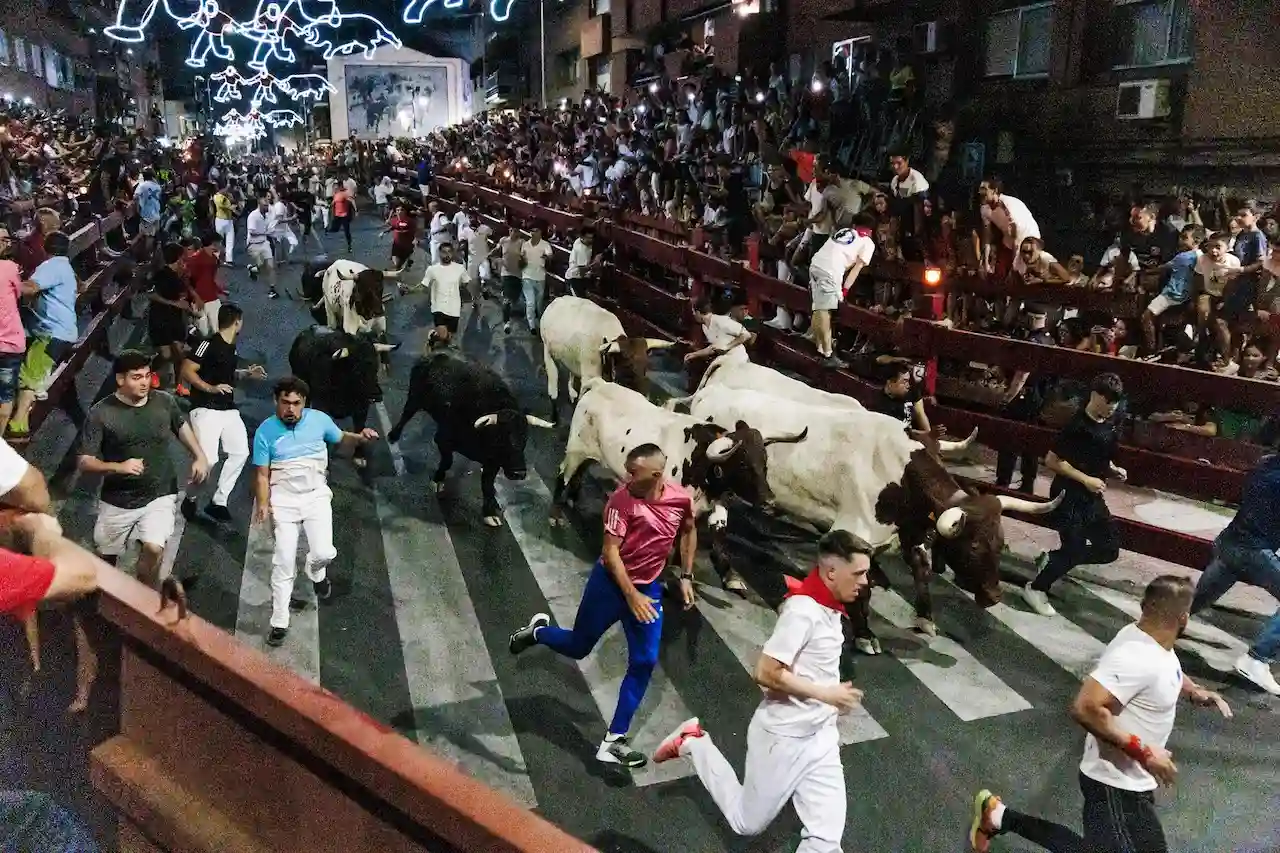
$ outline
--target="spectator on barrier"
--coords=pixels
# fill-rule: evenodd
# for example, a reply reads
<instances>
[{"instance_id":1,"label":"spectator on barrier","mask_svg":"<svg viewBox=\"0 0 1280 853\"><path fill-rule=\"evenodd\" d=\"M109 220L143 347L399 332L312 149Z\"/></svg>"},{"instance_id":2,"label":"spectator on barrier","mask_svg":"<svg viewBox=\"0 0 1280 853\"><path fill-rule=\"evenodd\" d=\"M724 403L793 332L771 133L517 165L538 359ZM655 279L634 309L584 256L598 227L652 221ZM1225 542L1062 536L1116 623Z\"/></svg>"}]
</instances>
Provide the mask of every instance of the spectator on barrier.
<instances>
[{"instance_id":1,"label":"spectator on barrier","mask_svg":"<svg viewBox=\"0 0 1280 853\"><path fill-rule=\"evenodd\" d=\"M982 204L980 211L983 222L981 272L994 277L998 280L1004 280L1012 269L1016 251L1026 237L1041 238L1040 228L1027 206L1021 200L1003 193L1003 183L999 177L989 176L979 185L979 197ZM995 241L997 231L1000 237L999 243Z\"/></svg>"},{"instance_id":2,"label":"spectator on barrier","mask_svg":"<svg viewBox=\"0 0 1280 853\"><path fill-rule=\"evenodd\" d=\"M5 435L18 393L20 369L25 355L27 339L22 320L20 303L23 295L23 278L20 267L13 259L13 241L9 230L0 225L0 436Z\"/></svg>"},{"instance_id":3,"label":"spectator on barrier","mask_svg":"<svg viewBox=\"0 0 1280 853\"><path fill-rule=\"evenodd\" d=\"M45 246L45 241L48 235L61 230L61 216L52 208L41 208L36 211L30 233L23 237L15 248L17 261L25 275L29 277L49 256Z\"/></svg>"},{"instance_id":4,"label":"spectator on barrier","mask_svg":"<svg viewBox=\"0 0 1280 853\"><path fill-rule=\"evenodd\" d=\"M1189 303L1194 292L1195 278L1195 269L1201 254L1199 247L1204 239L1204 229L1200 226L1193 224L1184 227L1180 233L1178 251L1173 258L1160 268L1164 276L1164 284L1159 294L1151 300L1144 312L1142 318L1145 345L1149 351L1154 351L1158 345L1155 324L1155 319L1171 309L1179 309Z\"/></svg>"},{"instance_id":5,"label":"spectator on barrier","mask_svg":"<svg viewBox=\"0 0 1280 853\"><path fill-rule=\"evenodd\" d=\"M930 431L930 423L925 411L923 398L912 380L912 366L904 361L895 361L890 363L885 373L885 379L881 389L874 399L871 410L900 421L907 430Z\"/></svg>"},{"instance_id":6,"label":"spectator on barrier","mask_svg":"<svg viewBox=\"0 0 1280 853\"><path fill-rule=\"evenodd\" d=\"M1223 236L1215 235L1204 242L1202 255L1196 263L1195 272L1202 278L1203 290L1197 300L1197 327L1210 332L1217 348L1218 358L1214 363L1217 368L1225 370L1231 362L1230 344L1231 336L1228 322L1223 313L1227 286L1241 266L1240 259L1227 251L1227 241Z\"/></svg>"},{"instance_id":7,"label":"spectator on barrier","mask_svg":"<svg viewBox=\"0 0 1280 853\"><path fill-rule=\"evenodd\" d=\"M1238 270L1227 273L1228 280L1222 313L1225 322L1226 348L1223 357L1228 363L1221 368L1226 372L1232 372L1235 365L1232 346L1233 327L1253 311L1260 293L1263 270L1268 251L1268 241L1257 225L1257 219L1259 207L1256 202L1248 201L1240 205L1236 213L1235 222L1239 229L1231 252L1241 262Z\"/></svg>"}]
</instances>

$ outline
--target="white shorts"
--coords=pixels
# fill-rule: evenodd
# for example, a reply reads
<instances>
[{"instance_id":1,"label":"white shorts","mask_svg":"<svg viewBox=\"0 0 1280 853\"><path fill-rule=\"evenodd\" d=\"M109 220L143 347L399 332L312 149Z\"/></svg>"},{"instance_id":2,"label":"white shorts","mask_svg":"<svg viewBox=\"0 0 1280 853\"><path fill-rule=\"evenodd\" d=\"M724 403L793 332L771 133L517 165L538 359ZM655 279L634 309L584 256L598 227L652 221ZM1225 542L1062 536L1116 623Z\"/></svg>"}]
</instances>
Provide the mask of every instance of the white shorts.
<instances>
[{"instance_id":1,"label":"white shorts","mask_svg":"<svg viewBox=\"0 0 1280 853\"><path fill-rule=\"evenodd\" d=\"M1154 317L1157 317L1169 309L1183 306L1187 302L1175 302L1162 293L1156 296L1148 305L1146 310Z\"/></svg>"},{"instance_id":2,"label":"white shorts","mask_svg":"<svg viewBox=\"0 0 1280 853\"><path fill-rule=\"evenodd\" d=\"M812 307L815 311L820 310L833 311L838 308L841 296L840 289L840 283L833 280L823 271L810 267L810 284Z\"/></svg>"},{"instance_id":3,"label":"white shorts","mask_svg":"<svg viewBox=\"0 0 1280 853\"><path fill-rule=\"evenodd\" d=\"M272 248L270 242L248 246L246 250L251 260L256 266L265 267L274 265L274 260Z\"/></svg>"},{"instance_id":4,"label":"white shorts","mask_svg":"<svg viewBox=\"0 0 1280 853\"><path fill-rule=\"evenodd\" d=\"M122 508L100 501L93 534L96 552L103 556L119 556L134 540L162 549L174 531L178 495L166 495L155 499L142 507L130 509Z\"/></svg>"}]
</instances>

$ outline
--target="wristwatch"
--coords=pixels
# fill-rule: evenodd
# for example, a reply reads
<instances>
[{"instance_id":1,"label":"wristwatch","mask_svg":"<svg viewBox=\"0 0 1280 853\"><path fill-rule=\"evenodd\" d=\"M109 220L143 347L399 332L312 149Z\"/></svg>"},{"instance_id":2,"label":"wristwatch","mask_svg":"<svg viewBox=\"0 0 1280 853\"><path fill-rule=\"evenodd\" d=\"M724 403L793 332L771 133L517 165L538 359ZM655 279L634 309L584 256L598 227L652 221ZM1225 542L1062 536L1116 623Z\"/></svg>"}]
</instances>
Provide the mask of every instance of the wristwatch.
<instances>
[{"instance_id":1,"label":"wristwatch","mask_svg":"<svg viewBox=\"0 0 1280 853\"><path fill-rule=\"evenodd\" d=\"M695 578L692 572L688 572L686 573L680 573L680 580L687 580L691 581Z\"/></svg>"}]
</instances>

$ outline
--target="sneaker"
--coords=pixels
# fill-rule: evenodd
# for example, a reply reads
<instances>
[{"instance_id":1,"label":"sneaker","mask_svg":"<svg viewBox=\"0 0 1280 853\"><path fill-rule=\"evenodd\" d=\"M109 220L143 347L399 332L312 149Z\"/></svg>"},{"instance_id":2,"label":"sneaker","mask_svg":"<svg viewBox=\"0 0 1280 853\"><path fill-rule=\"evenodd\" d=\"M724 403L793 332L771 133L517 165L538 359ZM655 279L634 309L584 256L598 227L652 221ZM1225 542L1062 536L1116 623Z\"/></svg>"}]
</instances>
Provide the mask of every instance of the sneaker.
<instances>
[{"instance_id":1,"label":"sneaker","mask_svg":"<svg viewBox=\"0 0 1280 853\"><path fill-rule=\"evenodd\" d=\"M181 508L181 512L184 518L188 521L194 521L198 514L198 506L194 498L186 498L182 503Z\"/></svg>"},{"instance_id":2,"label":"sneaker","mask_svg":"<svg viewBox=\"0 0 1280 853\"><path fill-rule=\"evenodd\" d=\"M601 743L596 755L597 760L606 763L617 764L633 769L642 767L647 764L648 760L644 755L631 747L625 735L611 741L607 739Z\"/></svg>"},{"instance_id":3,"label":"sneaker","mask_svg":"<svg viewBox=\"0 0 1280 853\"><path fill-rule=\"evenodd\" d=\"M272 627L266 639L266 644L271 647L278 647L282 645L288 633L288 628L282 628Z\"/></svg>"},{"instance_id":4,"label":"sneaker","mask_svg":"<svg viewBox=\"0 0 1280 853\"><path fill-rule=\"evenodd\" d=\"M528 624L512 634L509 641L510 654L517 655L537 644L536 631L540 628L548 626L550 622L549 616L544 613L538 613L533 616Z\"/></svg>"},{"instance_id":5,"label":"sneaker","mask_svg":"<svg viewBox=\"0 0 1280 853\"><path fill-rule=\"evenodd\" d=\"M257 281L259 274L259 269L255 266L248 266L248 272L249 276L252 281Z\"/></svg>"},{"instance_id":6,"label":"sneaker","mask_svg":"<svg viewBox=\"0 0 1280 853\"><path fill-rule=\"evenodd\" d=\"M1260 660L1245 652L1235 663L1236 672L1241 676L1270 694L1280 696L1280 685L1275 678L1268 663Z\"/></svg>"},{"instance_id":7,"label":"sneaker","mask_svg":"<svg viewBox=\"0 0 1280 853\"><path fill-rule=\"evenodd\" d=\"M1037 614L1048 617L1056 615L1056 611L1049 602L1047 593L1033 588L1028 585L1023 589L1022 594L1024 599L1027 603Z\"/></svg>"},{"instance_id":8,"label":"sneaker","mask_svg":"<svg viewBox=\"0 0 1280 853\"><path fill-rule=\"evenodd\" d=\"M970 847L973 853L989 853L991 838L1000 833L992 819L993 812L1001 805L1001 800L989 790L984 789L976 795L974 803L974 813L969 836Z\"/></svg>"},{"instance_id":9,"label":"sneaker","mask_svg":"<svg viewBox=\"0 0 1280 853\"><path fill-rule=\"evenodd\" d=\"M503 329L504 334L510 334L511 330L511 323L509 321L504 322Z\"/></svg>"},{"instance_id":10,"label":"sneaker","mask_svg":"<svg viewBox=\"0 0 1280 853\"><path fill-rule=\"evenodd\" d=\"M190 397L190 389L185 385L180 383L176 385L175 391L177 396L186 397Z\"/></svg>"},{"instance_id":11,"label":"sneaker","mask_svg":"<svg viewBox=\"0 0 1280 853\"><path fill-rule=\"evenodd\" d=\"M272 299L279 299L279 294L275 288L270 288L268 292L268 297Z\"/></svg>"},{"instance_id":12,"label":"sneaker","mask_svg":"<svg viewBox=\"0 0 1280 853\"><path fill-rule=\"evenodd\" d=\"M847 367L847 363L834 355L830 355L823 359L822 364L825 367L832 369L842 369Z\"/></svg>"},{"instance_id":13,"label":"sneaker","mask_svg":"<svg viewBox=\"0 0 1280 853\"><path fill-rule=\"evenodd\" d=\"M205 507L205 514L210 518L216 521L224 523L231 523L232 517L227 506L210 503Z\"/></svg>"},{"instance_id":14,"label":"sneaker","mask_svg":"<svg viewBox=\"0 0 1280 853\"><path fill-rule=\"evenodd\" d=\"M687 738L696 738L704 736L705 732L700 725L699 720L695 717L684 722L670 735L662 741L654 753L652 760L657 764L680 757L680 750Z\"/></svg>"},{"instance_id":15,"label":"sneaker","mask_svg":"<svg viewBox=\"0 0 1280 853\"><path fill-rule=\"evenodd\" d=\"M324 580L313 582L313 588L318 601L326 601L332 596L332 584L330 579L326 577Z\"/></svg>"}]
</instances>

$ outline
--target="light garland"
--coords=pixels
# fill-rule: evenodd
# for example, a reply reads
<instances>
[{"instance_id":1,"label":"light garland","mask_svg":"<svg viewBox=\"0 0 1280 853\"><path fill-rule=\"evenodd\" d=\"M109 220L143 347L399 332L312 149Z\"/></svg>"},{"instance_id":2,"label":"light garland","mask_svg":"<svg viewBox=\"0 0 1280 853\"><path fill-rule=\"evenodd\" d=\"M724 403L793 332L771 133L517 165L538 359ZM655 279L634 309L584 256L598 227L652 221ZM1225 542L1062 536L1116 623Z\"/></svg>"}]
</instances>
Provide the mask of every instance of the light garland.
<instances>
[{"instance_id":1,"label":"light garland","mask_svg":"<svg viewBox=\"0 0 1280 853\"><path fill-rule=\"evenodd\" d=\"M422 23L427 9L439 2L442 8L451 12L460 10L466 6L467 0L409 0L402 12L402 20L407 24L418 25ZM490 0L489 7L489 16L496 22L505 22L509 17L514 0Z\"/></svg>"},{"instance_id":2,"label":"light garland","mask_svg":"<svg viewBox=\"0 0 1280 853\"><path fill-rule=\"evenodd\" d=\"M309 73L290 75L280 81L280 85L291 93L296 100L303 100L310 98L318 101L328 94L336 91L332 84L323 76L318 74Z\"/></svg>"},{"instance_id":3,"label":"light garland","mask_svg":"<svg viewBox=\"0 0 1280 853\"><path fill-rule=\"evenodd\" d=\"M194 15L177 21L178 29L187 30L198 26L199 31L192 43L186 63L190 67L203 68L210 53L224 61L230 61L235 58L234 51L225 44L225 35L229 32L235 33L235 22L221 22L222 13L219 4L214 0L203 0L198 11ZM215 31L212 26L221 24Z\"/></svg>"},{"instance_id":4,"label":"light garland","mask_svg":"<svg viewBox=\"0 0 1280 853\"><path fill-rule=\"evenodd\" d=\"M307 46L325 50L324 57L327 61L337 55L349 55L362 48L364 58L372 59L380 43L399 50L403 45L401 40L377 18L361 13L339 13L335 11L327 17L318 19L303 31ZM341 31L345 27L355 28L354 35L344 36Z\"/></svg>"}]
</instances>

